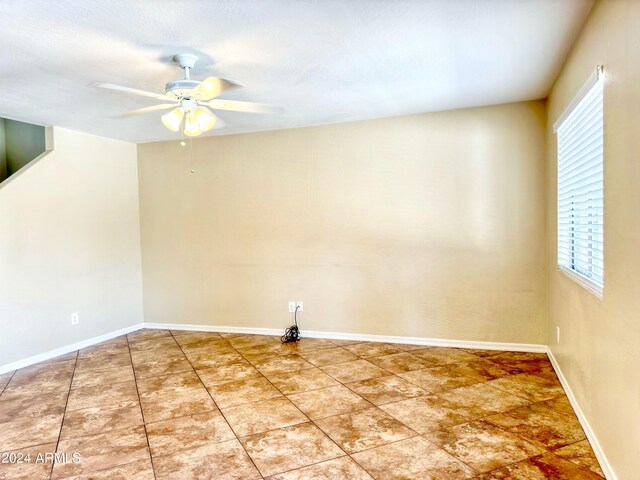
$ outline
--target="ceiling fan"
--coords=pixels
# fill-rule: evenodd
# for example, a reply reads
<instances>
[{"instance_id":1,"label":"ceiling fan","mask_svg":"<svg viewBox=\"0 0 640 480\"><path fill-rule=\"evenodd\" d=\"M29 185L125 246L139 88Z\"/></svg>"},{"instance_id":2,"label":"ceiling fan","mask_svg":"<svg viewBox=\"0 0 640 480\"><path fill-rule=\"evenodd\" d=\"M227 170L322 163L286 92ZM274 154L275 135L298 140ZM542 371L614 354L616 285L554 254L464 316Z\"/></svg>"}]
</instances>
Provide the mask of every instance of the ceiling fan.
<instances>
[{"instance_id":1,"label":"ceiling fan","mask_svg":"<svg viewBox=\"0 0 640 480\"><path fill-rule=\"evenodd\" d=\"M184 72L184 78L172 81L166 84L164 94L160 94L107 83L96 84L97 87L122 93L148 97L163 101L164 103L127 112L120 117L125 117L169 109L172 111L161 116L162 123L170 130L177 132L182 128L185 135L192 137L197 136L213 128L216 123L217 118L211 110L222 110L252 113L279 113L281 109L273 106L250 102L217 99L217 97L226 91L241 87L237 84L228 80L214 77L209 77L202 81L191 79L190 73L198 60L197 56L190 54L176 54L174 60Z\"/></svg>"}]
</instances>

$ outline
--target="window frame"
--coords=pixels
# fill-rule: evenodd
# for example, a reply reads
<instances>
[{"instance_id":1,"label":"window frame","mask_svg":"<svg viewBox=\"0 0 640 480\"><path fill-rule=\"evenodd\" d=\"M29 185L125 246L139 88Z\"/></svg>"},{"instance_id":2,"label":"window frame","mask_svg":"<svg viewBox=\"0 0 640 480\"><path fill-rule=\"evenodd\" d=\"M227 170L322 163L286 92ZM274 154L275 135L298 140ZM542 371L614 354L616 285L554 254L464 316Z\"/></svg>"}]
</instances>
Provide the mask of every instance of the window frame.
<instances>
[{"instance_id":1,"label":"window frame","mask_svg":"<svg viewBox=\"0 0 640 480\"><path fill-rule=\"evenodd\" d=\"M560 159L559 142L556 135L556 152L557 158L556 181L557 190L556 195L556 211L557 215L556 222L556 263L560 272L599 298L603 299L605 281L604 258L604 241L602 251L602 284L582 273L575 267L570 268L560 263L561 244L560 239L560 197L561 193L560 186ZM603 111L602 112L602 158L601 162L603 175L602 180L602 240L604 240L604 180L605 158L604 145L605 133L604 110L604 83L603 66L599 65L555 122L553 126L553 132L557 135L558 131L587 96L591 93L593 88L601 81ZM570 255L570 261L573 266L576 260L576 254L572 251ZM589 259L594 258L590 254Z\"/></svg>"}]
</instances>

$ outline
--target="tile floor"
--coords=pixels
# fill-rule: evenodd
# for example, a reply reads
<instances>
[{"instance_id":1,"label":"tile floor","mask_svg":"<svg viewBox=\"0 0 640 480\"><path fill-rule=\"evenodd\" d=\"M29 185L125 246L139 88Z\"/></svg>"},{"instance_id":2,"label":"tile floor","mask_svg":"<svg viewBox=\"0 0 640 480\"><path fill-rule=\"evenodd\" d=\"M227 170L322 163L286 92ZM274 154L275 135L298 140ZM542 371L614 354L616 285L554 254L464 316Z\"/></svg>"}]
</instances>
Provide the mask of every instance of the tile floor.
<instances>
[{"instance_id":1,"label":"tile floor","mask_svg":"<svg viewBox=\"0 0 640 480\"><path fill-rule=\"evenodd\" d=\"M48 361L0 377L0 479L240 479L303 480L416 479L602 479L602 472L545 354L538 354L306 339L297 344L282 345L277 337L162 330L143 330Z\"/></svg>"}]
</instances>

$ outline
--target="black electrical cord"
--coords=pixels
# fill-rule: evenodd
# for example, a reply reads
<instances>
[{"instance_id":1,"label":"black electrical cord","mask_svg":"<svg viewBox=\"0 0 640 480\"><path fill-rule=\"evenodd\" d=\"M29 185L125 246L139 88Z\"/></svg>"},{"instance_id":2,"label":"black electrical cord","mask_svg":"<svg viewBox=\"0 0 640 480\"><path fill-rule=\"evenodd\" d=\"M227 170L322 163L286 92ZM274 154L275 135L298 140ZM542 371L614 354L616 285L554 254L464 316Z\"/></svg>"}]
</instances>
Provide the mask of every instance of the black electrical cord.
<instances>
[{"instance_id":1,"label":"black electrical cord","mask_svg":"<svg viewBox=\"0 0 640 480\"><path fill-rule=\"evenodd\" d=\"M294 325L293 325L285 330L285 334L281 338L281 342L284 343L297 342L300 338L300 332L298 327L297 318L297 312L300 306L296 306L294 314Z\"/></svg>"}]
</instances>

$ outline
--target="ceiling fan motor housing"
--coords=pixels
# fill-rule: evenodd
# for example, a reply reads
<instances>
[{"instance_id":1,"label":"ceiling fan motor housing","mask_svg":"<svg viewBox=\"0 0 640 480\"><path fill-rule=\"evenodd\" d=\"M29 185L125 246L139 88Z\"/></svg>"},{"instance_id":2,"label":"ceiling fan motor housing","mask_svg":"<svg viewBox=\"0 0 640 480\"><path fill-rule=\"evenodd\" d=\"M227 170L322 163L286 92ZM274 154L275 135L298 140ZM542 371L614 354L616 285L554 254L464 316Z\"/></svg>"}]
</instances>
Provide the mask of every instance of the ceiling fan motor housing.
<instances>
[{"instance_id":1,"label":"ceiling fan motor housing","mask_svg":"<svg viewBox=\"0 0 640 480\"><path fill-rule=\"evenodd\" d=\"M201 82L196 80L186 79L181 79L170 82L166 84L165 89L166 95L179 99L188 95L189 92L200 84Z\"/></svg>"}]
</instances>

